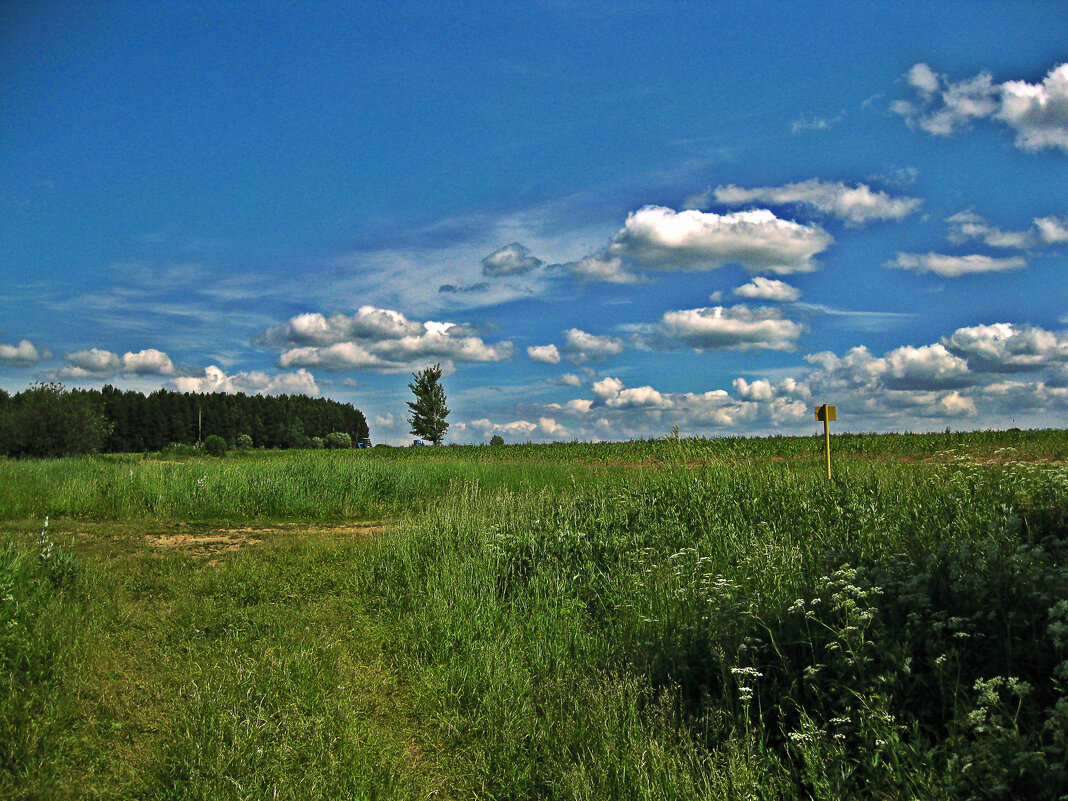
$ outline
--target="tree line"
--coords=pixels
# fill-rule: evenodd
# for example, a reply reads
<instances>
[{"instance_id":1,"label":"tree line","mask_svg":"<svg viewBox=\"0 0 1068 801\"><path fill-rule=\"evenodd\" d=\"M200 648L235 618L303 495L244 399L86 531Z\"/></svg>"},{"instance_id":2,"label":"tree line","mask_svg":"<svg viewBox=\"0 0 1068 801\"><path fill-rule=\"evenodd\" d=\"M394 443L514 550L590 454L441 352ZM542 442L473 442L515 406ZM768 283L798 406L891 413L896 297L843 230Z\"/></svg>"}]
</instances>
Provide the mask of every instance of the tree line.
<instances>
[{"instance_id":1,"label":"tree line","mask_svg":"<svg viewBox=\"0 0 1068 801\"><path fill-rule=\"evenodd\" d=\"M369 431L364 414L348 403L299 395L193 394L160 389L148 395L107 385L100 389L66 389L57 383L38 383L12 396L0 389L0 454L11 456L58 456L82 453L158 451L172 444L191 446L212 436L220 437L233 447L240 437L249 437L255 447L278 448L314 448L331 433L347 434L353 443L369 443Z\"/></svg>"}]
</instances>

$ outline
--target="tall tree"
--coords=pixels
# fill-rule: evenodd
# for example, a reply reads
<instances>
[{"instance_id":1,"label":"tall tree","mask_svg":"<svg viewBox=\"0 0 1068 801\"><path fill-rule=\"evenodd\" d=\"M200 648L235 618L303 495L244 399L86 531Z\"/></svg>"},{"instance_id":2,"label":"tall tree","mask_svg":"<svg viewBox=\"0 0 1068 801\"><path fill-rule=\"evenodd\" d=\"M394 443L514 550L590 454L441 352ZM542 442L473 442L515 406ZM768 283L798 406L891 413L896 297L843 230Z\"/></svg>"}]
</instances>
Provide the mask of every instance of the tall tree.
<instances>
[{"instance_id":1,"label":"tall tree","mask_svg":"<svg viewBox=\"0 0 1068 801\"><path fill-rule=\"evenodd\" d=\"M415 382L407 384L415 396L415 401L406 402L412 414L408 419L411 433L436 445L440 445L449 425L445 420L450 411L446 404L446 397L440 382L442 371L439 363L412 374Z\"/></svg>"}]
</instances>

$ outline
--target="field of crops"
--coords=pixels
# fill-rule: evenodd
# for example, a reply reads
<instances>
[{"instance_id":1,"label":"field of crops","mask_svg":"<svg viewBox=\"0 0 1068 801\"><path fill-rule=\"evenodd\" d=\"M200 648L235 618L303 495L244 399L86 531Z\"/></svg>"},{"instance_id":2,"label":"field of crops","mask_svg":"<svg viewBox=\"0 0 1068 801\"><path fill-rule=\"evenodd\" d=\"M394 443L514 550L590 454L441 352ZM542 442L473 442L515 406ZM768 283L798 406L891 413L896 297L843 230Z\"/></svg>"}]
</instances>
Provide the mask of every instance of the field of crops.
<instances>
[{"instance_id":1,"label":"field of crops","mask_svg":"<svg viewBox=\"0 0 1068 801\"><path fill-rule=\"evenodd\" d=\"M230 454L220 459L131 455L0 463L0 797L757 799L946 798L1059 799L1068 789L1068 430L834 437L834 481L823 474L821 437Z\"/></svg>"}]
</instances>

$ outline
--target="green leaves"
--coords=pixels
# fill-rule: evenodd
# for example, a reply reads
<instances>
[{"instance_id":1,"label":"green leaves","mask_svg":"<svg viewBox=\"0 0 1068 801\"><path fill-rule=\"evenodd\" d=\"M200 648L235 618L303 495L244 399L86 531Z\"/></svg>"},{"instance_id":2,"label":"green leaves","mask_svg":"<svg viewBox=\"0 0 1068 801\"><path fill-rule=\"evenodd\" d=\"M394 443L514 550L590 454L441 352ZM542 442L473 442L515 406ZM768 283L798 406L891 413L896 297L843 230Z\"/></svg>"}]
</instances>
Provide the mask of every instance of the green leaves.
<instances>
[{"instance_id":1,"label":"green leaves","mask_svg":"<svg viewBox=\"0 0 1068 801\"><path fill-rule=\"evenodd\" d=\"M408 385L415 397L414 401L406 402L412 414L408 419L411 429L411 433L436 445L441 444L449 425L445 420L450 411L446 404L446 397L443 389L439 382L443 373L439 363L412 374L415 382Z\"/></svg>"}]
</instances>

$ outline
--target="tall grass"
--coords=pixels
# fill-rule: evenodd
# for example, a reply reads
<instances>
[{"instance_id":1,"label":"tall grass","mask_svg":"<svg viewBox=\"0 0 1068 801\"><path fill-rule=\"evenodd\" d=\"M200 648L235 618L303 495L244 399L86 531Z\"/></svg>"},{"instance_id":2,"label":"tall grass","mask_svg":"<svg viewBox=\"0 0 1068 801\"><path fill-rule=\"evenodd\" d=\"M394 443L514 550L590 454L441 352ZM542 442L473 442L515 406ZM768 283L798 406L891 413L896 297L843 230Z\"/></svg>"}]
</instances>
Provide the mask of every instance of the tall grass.
<instances>
[{"instance_id":1,"label":"tall grass","mask_svg":"<svg viewBox=\"0 0 1068 801\"><path fill-rule=\"evenodd\" d=\"M261 453L218 460L118 457L0 463L0 517L11 520L46 513L114 521L305 519L308 525L211 566L188 556L100 548L78 556L27 529L0 549L1 796L373 798L748 799L951 798L1058 799L1068 793L1068 467L1032 461L1063 447L1062 432L1008 432L949 439L877 439L838 462L833 483L823 479L813 440L699 441L360 452ZM404 515L404 523L375 538L330 540L313 532L315 519ZM100 523L121 538L125 523Z\"/></svg>"},{"instance_id":2,"label":"tall grass","mask_svg":"<svg viewBox=\"0 0 1068 801\"><path fill-rule=\"evenodd\" d=\"M375 578L383 610L403 615L394 646L423 678L423 701L435 709L454 747L468 750L485 797L702 798L998 797L1057 798L1068 786L1064 738L1068 639L1061 633L1068 610L1065 553L1068 476L1063 469L849 465L833 485L792 467L741 469L722 465L643 474L636 480L564 493L487 491L472 483L428 514L419 532L373 545Z\"/></svg>"}]
</instances>

